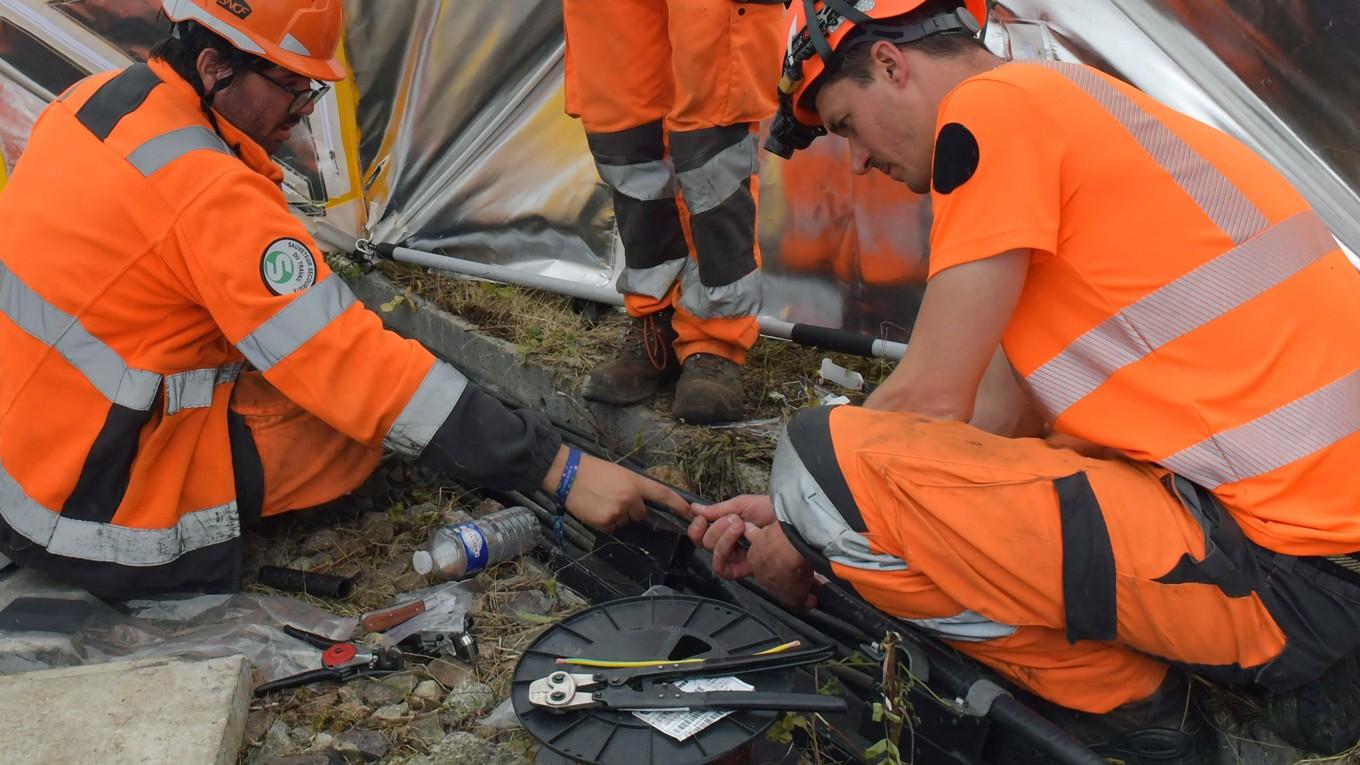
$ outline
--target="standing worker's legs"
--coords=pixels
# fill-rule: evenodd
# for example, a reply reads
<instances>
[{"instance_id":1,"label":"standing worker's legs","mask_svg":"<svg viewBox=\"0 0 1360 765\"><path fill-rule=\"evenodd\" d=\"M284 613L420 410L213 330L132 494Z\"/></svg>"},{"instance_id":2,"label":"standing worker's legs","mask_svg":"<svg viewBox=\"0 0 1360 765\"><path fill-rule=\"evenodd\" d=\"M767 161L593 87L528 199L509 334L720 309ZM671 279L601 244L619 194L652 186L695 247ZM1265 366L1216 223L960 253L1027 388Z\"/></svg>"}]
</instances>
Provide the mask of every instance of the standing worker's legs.
<instances>
[{"instance_id":1,"label":"standing worker's legs","mask_svg":"<svg viewBox=\"0 0 1360 765\"><path fill-rule=\"evenodd\" d=\"M581 119L601 178L611 187L617 224L625 255L625 269L617 285L634 320L619 358L590 374L583 394L589 399L617 405L635 403L652 395L660 381L679 372L671 320L675 285L689 255L676 196L675 172L666 153L663 119L674 101L665 0L563 0L567 44L566 65L566 112Z\"/></svg>"},{"instance_id":2,"label":"standing worker's legs","mask_svg":"<svg viewBox=\"0 0 1360 765\"><path fill-rule=\"evenodd\" d=\"M736 2L732 0L667 0L675 87L675 105L665 120L674 164L686 211L694 258L684 267L674 325L678 334L677 351L686 368L677 389L674 414L690 422L712 422L739 418L743 407L738 367L758 336L757 318L761 303L757 217L758 122L773 115L785 34L782 3Z\"/></svg>"},{"instance_id":3,"label":"standing worker's legs","mask_svg":"<svg viewBox=\"0 0 1360 765\"><path fill-rule=\"evenodd\" d=\"M1256 682L1278 691L1310 682L1354 647L1360 624L1360 589L1322 581L1304 561L1264 551L1244 538L1234 521L1204 492L1153 467L1091 459L1029 439L1003 439L959 423L934 421L918 416L844 407L800 413L775 458L772 481L777 511L840 576L877 606L933 632L1020 685L1060 705L1101 714L1151 695L1166 674L1158 656L1221 682Z\"/></svg>"},{"instance_id":4,"label":"standing worker's legs","mask_svg":"<svg viewBox=\"0 0 1360 765\"><path fill-rule=\"evenodd\" d=\"M263 473L264 490L262 512L264 517L325 504L359 487L377 468L382 450L357 442L338 432L285 397L257 372L246 372L237 383L230 402L231 411L242 419L250 431Z\"/></svg>"}]
</instances>

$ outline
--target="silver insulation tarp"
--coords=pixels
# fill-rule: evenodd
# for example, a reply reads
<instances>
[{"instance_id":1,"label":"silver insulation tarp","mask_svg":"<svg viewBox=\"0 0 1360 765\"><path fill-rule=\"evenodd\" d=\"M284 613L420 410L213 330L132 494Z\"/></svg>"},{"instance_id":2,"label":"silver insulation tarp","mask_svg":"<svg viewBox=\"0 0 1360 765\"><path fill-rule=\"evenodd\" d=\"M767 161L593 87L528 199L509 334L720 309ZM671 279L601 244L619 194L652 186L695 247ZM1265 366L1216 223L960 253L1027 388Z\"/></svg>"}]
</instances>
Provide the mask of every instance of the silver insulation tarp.
<instances>
[{"instance_id":1,"label":"silver insulation tarp","mask_svg":"<svg viewBox=\"0 0 1360 765\"><path fill-rule=\"evenodd\" d=\"M358 99L325 105L282 154L290 196L304 215L326 217L335 233L505 265L560 279L607 286L620 259L608 192L595 173L580 126L563 113L563 45L560 0L347 0L349 57ZM1238 136L1273 162L1308 198L1351 251L1360 250L1360 109L1360 5L1346 0L1006 0L996 4L987 38L992 50L1018 58L1050 57L1086 62L1122 77L1176 108ZM767 275L765 315L892 336L909 325L926 269L929 204L882 177L853 177L844 141L828 136L788 163L766 154L761 167L760 241ZM140 60L167 26L155 18L159 0L0 0L0 145L11 168L37 113L51 96L85 73ZM347 121L358 129L351 146L341 139Z\"/></svg>"}]
</instances>

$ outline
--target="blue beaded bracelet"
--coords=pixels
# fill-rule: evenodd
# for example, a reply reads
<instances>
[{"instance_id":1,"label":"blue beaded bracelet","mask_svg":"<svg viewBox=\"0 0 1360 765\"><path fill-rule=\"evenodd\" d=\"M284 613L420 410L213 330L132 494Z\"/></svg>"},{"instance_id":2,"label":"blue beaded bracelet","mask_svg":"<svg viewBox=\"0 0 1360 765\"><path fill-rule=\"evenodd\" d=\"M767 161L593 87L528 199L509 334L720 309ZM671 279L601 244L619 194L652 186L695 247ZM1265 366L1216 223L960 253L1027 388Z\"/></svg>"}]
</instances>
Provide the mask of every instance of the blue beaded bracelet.
<instances>
[{"instance_id":1,"label":"blue beaded bracelet","mask_svg":"<svg viewBox=\"0 0 1360 765\"><path fill-rule=\"evenodd\" d=\"M554 496L558 506L556 516L554 520L554 535L556 544L560 547L565 547L565 539L564 516L566 512L566 501L575 479L579 466L581 455L580 450L569 446L567 460Z\"/></svg>"},{"instance_id":2,"label":"blue beaded bracelet","mask_svg":"<svg viewBox=\"0 0 1360 765\"><path fill-rule=\"evenodd\" d=\"M555 498L560 511L565 511L567 498L570 492L579 468L581 453L577 448L569 447L567 459L555 493Z\"/></svg>"}]
</instances>

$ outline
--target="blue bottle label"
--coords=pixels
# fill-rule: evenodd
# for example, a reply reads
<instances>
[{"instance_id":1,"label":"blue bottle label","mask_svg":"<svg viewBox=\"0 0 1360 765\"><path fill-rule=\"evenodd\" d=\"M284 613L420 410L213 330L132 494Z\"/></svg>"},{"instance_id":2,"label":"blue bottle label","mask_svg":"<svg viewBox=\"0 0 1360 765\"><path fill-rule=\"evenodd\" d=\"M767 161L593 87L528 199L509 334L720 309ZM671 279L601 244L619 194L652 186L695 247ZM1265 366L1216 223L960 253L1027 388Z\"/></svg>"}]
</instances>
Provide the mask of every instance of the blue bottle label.
<instances>
[{"instance_id":1,"label":"blue bottle label","mask_svg":"<svg viewBox=\"0 0 1360 765\"><path fill-rule=\"evenodd\" d=\"M477 525L472 523L465 523L454 527L464 547L467 561L466 574L472 574L485 568L489 558L489 547L485 535Z\"/></svg>"}]
</instances>

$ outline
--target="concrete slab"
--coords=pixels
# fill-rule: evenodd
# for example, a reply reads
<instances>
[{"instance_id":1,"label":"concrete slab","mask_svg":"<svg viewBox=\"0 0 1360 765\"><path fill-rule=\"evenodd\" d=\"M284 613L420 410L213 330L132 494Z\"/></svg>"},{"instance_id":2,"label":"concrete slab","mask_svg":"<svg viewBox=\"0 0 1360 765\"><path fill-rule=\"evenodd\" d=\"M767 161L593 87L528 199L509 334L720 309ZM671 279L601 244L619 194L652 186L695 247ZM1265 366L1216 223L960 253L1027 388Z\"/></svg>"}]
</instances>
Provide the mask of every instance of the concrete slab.
<instances>
[{"instance_id":1,"label":"concrete slab","mask_svg":"<svg viewBox=\"0 0 1360 765\"><path fill-rule=\"evenodd\" d=\"M118 763L126 765L233 765L241 744L251 691L249 664L243 656L200 661L154 659L51 670L0 677L0 761L42 765L65 765L69 763Z\"/></svg>"}]
</instances>

